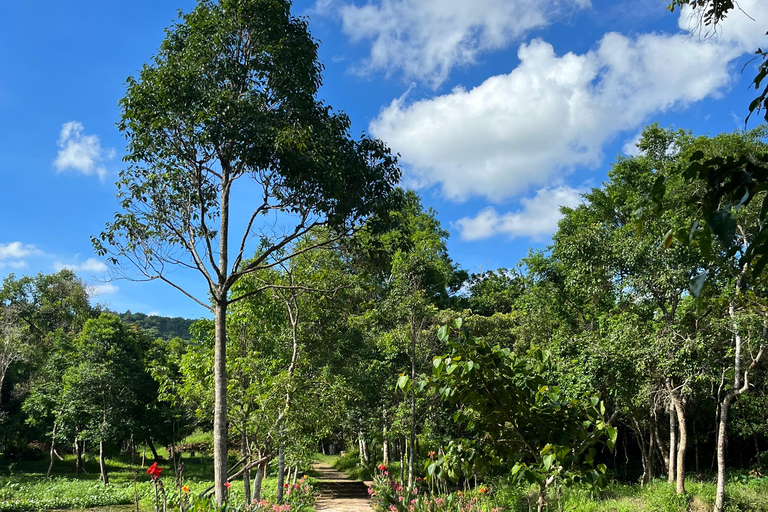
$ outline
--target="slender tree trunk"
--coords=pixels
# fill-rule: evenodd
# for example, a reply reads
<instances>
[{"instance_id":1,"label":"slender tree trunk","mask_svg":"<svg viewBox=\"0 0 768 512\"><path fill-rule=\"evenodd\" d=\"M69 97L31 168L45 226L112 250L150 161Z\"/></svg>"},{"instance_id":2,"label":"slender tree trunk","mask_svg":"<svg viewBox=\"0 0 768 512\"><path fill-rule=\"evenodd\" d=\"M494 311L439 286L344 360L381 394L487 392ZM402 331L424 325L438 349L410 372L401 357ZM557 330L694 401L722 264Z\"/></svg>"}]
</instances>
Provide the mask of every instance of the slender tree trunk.
<instances>
[{"instance_id":1,"label":"slender tree trunk","mask_svg":"<svg viewBox=\"0 0 768 512\"><path fill-rule=\"evenodd\" d=\"M718 433L716 453L718 470L717 474L716 497L714 510L718 512L722 511L724 506L724 502L726 471L725 461L727 438L727 422L730 405L733 399L736 395L730 391L725 397L720 408L720 416L718 424Z\"/></svg>"},{"instance_id":2,"label":"slender tree trunk","mask_svg":"<svg viewBox=\"0 0 768 512\"><path fill-rule=\"evenodd\" d=\"M635 433L636 431L636 440L641 453L641 461L643 469L643 473L641 477L641 486L647 484L651 478L652 469L653 446L652 442L653 436L650 436L651 444L647 445L644 440L644 435L639 423L634 417L632 417ZM626 463L625 465L625 473L626 471ZM626 446L625 448L625 454L626 452Z\"/></svg>"},{"instance_id":3,"label":"slender tree trunk","mask_svg":"<svg viewBox=\"0 0 768 512\"><path fill-rule=\"evenodd\" d=\"M666 383L669 394L676 417L679 436L677 440L677 449L675 465L676 473L676 492L679 494L685 494L685 460L687 448L687 429L684 406L681 395L674 388L672 378L667 378ZM675 455L670 448L670 459Z\"/></svg>"},{"instance_id":4,"label":"slender tree trunk","mask_svg":"<svg viewBox=\"0 0 768 512\"><path fill-rule=\"evenodd\" d=\"M279 448L278 463L277 484L276 499L278 504L282 504L284 492L285 476L285 449L282 443ZM281 434L281 440L282 438L282 432Z\"/></svg>"},{"instance_id":5,"label":"slender tree trunk","mask_svg":"<svg viewBox=\"0 0 768 512\"><path fill-rule=\"evenodd\" d=\"M406 457L406 451L407 447L404 446L405 442L404 440L401 440L400 459L400 484L403 485L405 484L404 476Z\"/></svg>"},{"instance_id":6,"label":"slender tree trunk","mask_svg":"<svg viewBox=\"0 0 768 512\"><path fill-rule=\"evenodd\" d=\"M383 464L388 466L389 462L389 443L387 437L388 432L387 415L387 410L386 405L383 408L383 437L382 450Z\"/></svg>"},{"instance_id":7,"label":"slender tree trunk","mask_svg":"<svg viewBox=\"0 0 768 512\"><path fill-rule=\"evenodd\" d=\"M52 471L54 464L54 459L56 451L55 450L55 445L56 435L58 424L56 421L54 421L51 439L50 456L50 463L46 474L47 478L51 478Z\"/></svg>"},{"instance_id":8,"label":"slender tree trunk","mask_svg":"<svg viewBox=\"0 0 768 512\"><path fill-rule=\"evenodd\" d=\"M251 498L250 475L250 469L243 472L244 495L246 507L251 504ZM245 426L244 424L241 430L241 456L245 458L248 454L248 450L247 437L245 433Z\"/></svg>"},{"instance_id":9,"label":"slender tree trunk","mask_svg":"<svg viewBox=\"0 0 768 512\"><path fill-rule=\"evenodd\" d=\"M655 442L657 449L657 454L659 454L663 464L664 470L668 472L669 470L669 463L668 452L665 447L659 431L659 425L657 420L655 417L652 421L653 437L654 435Z\"/></svg>"},{"instance_id":10,"label":"slender tree trunk","mask_svg":"<svg viewBox=\"0 0 768 512\"><path fill-rule=\"evenodd\" d=\"M413 488L414 478L415 452L416 409L415 386L411 384L411 415L410 420L411 424L410 433L410 438L408 458L408 483L407 488L409 491ZM412 332L411 341L411 382L415 384L416 374L416 342L417 332Z\"/></svg>"},{"instance_id":11,"label":"slender tree trunk","mask_svg":"<svg viewBox=\"0 0 768 512\"><path fill-rule=\"evenodd\" d=\"M676 414L674 410L674 405L670 402L669 409L669 420L670 424L669 426L670 434L668 466L668 482L671 483L675 481L676 471L677 432L677 421Z\"/></svg>"},{"instance_id":12,"label":"slender tree trunk","mask_svg":"<svg viewBox=\"0 0 768 512\"><path fill-rule=\"evenodd\" d=\"M76 436L74 442L74 446L76 457L76 474L84 472L82 456L82 444Z\"/></svg>"},{"instance_id":13,"label":"slender tree trunk","mask_svg":"<svg viewBox=\"0 0 768 512\"><path fill-rule=\"evenodd\" d=\"M153 455L154 461L159 463L160 461L160 457L157 451L152 438L150 438L148 442L149 447Z\"/></svg>"},{"instance_id":14,"label":"slender tree trunk","mask_svg":"<svg viewBox=\"0 0 768 512\"><path fill-rule=\"evenodd\" d=\"M263 479L266 471L267 464L266 460L258 465L258 469L254 478L252 498L254 501L259 502L261 499L261 491Z\"/></svg>"},{"instance_id":15,"label":"slender tree trunk","mask_svg":"<svg viewBox=\"0 0 768 512\"><path fill-rule=\"evenodd\" d=\"M224 485L227 480L227 386L226 363L226 328L227 292L220 286L214 307L215 321L214 379L214 396L215 400L214 411L213 443L214 459L213 463L214 475L214 486L217 505L223 505L226 498L226 490Z\"/></svg>"},{"instance_id":16,"label":"slender tree trunk","mask_svg":"<svg viewBox=\"0 0 768 512\"><path fill-rule=\"evenodd\" d=\"M104 444L103 440L100 440L99 445L99 463L101 476L100 477L104 485L108 487L109 481L105 462L104 451Z\"/></svg>"}]
</instances>

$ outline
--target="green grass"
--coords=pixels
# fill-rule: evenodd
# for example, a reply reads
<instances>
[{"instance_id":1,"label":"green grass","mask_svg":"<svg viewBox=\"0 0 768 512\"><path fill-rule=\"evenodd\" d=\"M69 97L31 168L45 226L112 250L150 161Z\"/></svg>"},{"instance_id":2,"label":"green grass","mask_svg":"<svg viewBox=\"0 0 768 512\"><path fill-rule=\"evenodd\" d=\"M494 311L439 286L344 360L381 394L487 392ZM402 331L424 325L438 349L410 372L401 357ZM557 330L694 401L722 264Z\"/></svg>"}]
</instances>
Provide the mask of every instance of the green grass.
<instances>
[{"instance_id":1,"label":"green grass","mask_svg":"<svg viewBox=\"0 0 768 512\"><path fill-rule=\"evenodd\" d=\"M141 511L154 511L154 486L145 471L152 460L147 460L144 467L131 465L130 457L111 458L106 461L110 484L106 488L99 480L98 460L88 456L84 462L87 473L76 475L74 456L67 456L64 461L56 461L51 479L46 479L47 461L9 461L0 459L0 512L22 512L51 509L79 509L95 507L108 507L104 510L117 511L116 505L129 505L118 509L125 511L130 510L134 502L134 480ZM184 453L184 483L189 486L191 495L200 494L212 485L212 459L207 456L190 457ZM179 497L174 471L169 460L158 465L164 469L162 479L166 492L169 508L178 503ZM242 482L233 482L230 493L232 503L244 502L244 487ZM265 478L262 494L266 496L275 496L276 478ZM137 457L137 465L142 458ZM232 457L231 464L237 461Z\"/></svg>"},{"instance_id":2,"label":"green grass","mask_svg":"<svg viewBox=\"0 0 768 512\"><path fill-rule=\"evenodd\" d=\"M552 489L549 495L549 511L576 512L707 512L712 510L715 496L715 484L710 482L686 481L687 494L681 496L676 494L674 485L662 480L657 480L646 486L614 483L602 490L592 490L582 487ZM726 512L768 512L768 478L741 479L736 476L726 485ZM498 483L492 486L493 492L486 499L484 510L503 506L506 512L527 512L534 509L538 495L536 486L524 487Z\"/></svg>"}]
</instances>

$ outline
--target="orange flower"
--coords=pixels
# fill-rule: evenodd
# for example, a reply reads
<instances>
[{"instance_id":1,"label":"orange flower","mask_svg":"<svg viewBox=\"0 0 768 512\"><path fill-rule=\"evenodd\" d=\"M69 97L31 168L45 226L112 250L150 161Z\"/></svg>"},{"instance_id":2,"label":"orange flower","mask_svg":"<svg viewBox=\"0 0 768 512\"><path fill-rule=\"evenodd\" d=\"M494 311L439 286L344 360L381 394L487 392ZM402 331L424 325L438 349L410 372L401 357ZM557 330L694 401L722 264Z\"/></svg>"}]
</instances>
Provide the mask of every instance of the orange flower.
<instances>
[{"instance_id":1,"label":"orange flower","mask_svg":"<svg viewBox=\"0 0 768 512\"><path fill-rule=\"evenodd\" d=\"M486 486L482 486L479 490L479 493L484 494L488 491L487 487Z\"/></svg>"},{"instance_id":2,"label":"orange flower","mask_svg":"<svg viewBox=\"0 0 768 512\"><path fill-rule=\"evenodd\" d=\"M184 494L188 494L190 492L190 488L188 486L184 485L181 489Z\"/></svg>"}]
</instances>

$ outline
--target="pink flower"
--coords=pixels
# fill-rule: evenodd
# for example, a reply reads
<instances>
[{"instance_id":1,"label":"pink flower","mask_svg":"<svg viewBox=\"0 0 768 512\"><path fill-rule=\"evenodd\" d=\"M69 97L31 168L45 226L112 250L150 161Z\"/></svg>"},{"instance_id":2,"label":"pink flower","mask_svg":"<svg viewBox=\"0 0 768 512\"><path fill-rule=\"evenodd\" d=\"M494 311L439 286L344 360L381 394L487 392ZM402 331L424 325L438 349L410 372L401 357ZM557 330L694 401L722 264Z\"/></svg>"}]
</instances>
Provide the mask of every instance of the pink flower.
<instances>
[{"instance_id":1,"label":"pink flower","mask_svg":"<svg viewBox=\"0 0 768 512\"><path fill-rule=\"evenodd\" d=\"M369 495L373 495L374 492L372 488L369 487L368 489L368 493Z\"/></svg>"},{"instance_id":2,"label":"pink flower","mask_svg":"<svg viewBox=\"0 0 768 512\"><path fill-rule=\"evenodd\" d=\"M227 482L224 483L224 485L228 490L231 486L231 483L227 481Z\"/></svg>"}]
</instances>

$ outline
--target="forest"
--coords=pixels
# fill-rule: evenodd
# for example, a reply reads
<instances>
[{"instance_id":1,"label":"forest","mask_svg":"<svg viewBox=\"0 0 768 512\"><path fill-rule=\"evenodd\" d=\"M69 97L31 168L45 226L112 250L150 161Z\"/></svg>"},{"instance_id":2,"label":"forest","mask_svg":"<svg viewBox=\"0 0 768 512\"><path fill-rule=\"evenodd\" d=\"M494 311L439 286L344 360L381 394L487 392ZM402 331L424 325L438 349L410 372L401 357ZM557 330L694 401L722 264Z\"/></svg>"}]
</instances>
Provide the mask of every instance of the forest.
<instances>
[{"instance_id":1,"label":"forest","mask_svg":"<svg viewBox=\"0 0 768 512\"><path fill-rule=\"evenodd\" d=\"M241 465L230 473L241 480L239 495L248 503L261 495L260 480L271 465L281 479L310 468L316 452L351 454L361 475L373 477L379 465L398 468L401 485L412 490L424 477L443 494L465 488L515 489L543 508L562 498L562 489L589 489L597 495L605 485L662 486L689 499L711 500L720 470L729 490L739 485L765 492L764 464L768 464L768 410L764 351L766 332L765 278L740 258L761 230L761 201L750 201L732 215L735 250L730 252L715 235L699 230L695 198L707 185L689 173L691 158L766 157L765 128L705 138L652 125L643 130L638 156L617 158L607 182L587 193L581 207L566 209L548 251L533 251L515 266L470 275L453 262L446 248L448 234L414 192L401 190L398 208L390 212L384 228L369 225L340 241L323 228L307 233L296 245L314 247L271 269L243 277L230 293L248 295L227 309L227 448ZM107 458L143 451L148 459L174 464L195 451L209 454L214 405L212 378L215 322L202 318L191 325L191 339L163 337L90 304L84 285L67 269L56 274L4 279L2 290L2 452L6 461L45 460L49 477L68 458L82 472L84 456L97 460L101 482L110 483ZM637 213L662 176L665 189L652 214ZM762 498L741 510L765 510ZM681 240L662 235L683 230ZM184 441L192 434L209 441Z\"/></svg>"},{"instance_id":2,"label":"forest","mask_svg":"<svg viewBox=\"0 0 768 512\"><path fill-rule=\"evenodd\" d=\"M0 295L0 512L121 506L123 510L308 512L319 490L317 460L364 480L375 512L768 510L768 356L764 355L768 333L768 230L768 126L705 137L652 123L644 128L632 156L616 156L604 182L583 194L579 206L564 207L550 245L504 267L469 273L448 254L448 232L417 192L403 188L399 156L378 138L351 136L351 118L318 99L323 68L306 19L291 15L290 2L277 0L201 1L167 30L157 54L126 82L117 127L128 143L117 185L118 211L90 243L116 276L165 282L207 311L196 321L127 312L119 316L94 303L86 285L72 270L4 278ZM717 1L718 11L704 14L717 21L735 5ZM670 8L710 3L674 0ZM760 113L765 91L749 109ZM768 72L763 59L756 90ZM194 275L197 287L179 276Z\"/></svg>"}]
</instances>

